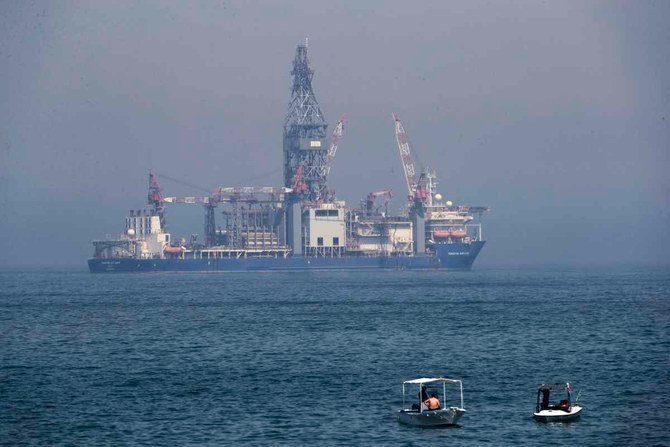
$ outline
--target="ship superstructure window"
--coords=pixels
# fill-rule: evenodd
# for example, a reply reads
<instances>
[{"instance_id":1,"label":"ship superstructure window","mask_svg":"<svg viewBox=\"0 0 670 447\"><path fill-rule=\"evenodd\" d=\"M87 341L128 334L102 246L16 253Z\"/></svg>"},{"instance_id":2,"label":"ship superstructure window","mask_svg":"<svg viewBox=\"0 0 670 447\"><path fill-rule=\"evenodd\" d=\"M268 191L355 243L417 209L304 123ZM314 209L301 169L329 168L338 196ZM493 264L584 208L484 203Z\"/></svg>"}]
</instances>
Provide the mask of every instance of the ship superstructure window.
<instances>
[{"instance_id":1,"label":"ship superstructure window","mask_svg":"<svg viewBox=\"0 0 670 447\"><path fill-rule=\"evenodd\" d=\"M315 210L315 216L318 217L337 217L339 213L340 212L336 209L318 209L320 210Z\"/></svg>"},{"instance_id":2,"label":"ship superstructure window","mask_svg":"<svg viewBox=\"0 0 670 447\"><path fill-rule=\"evenodd\" d=\"M318 237L317 240L317 244L318 246L322 246L324 245L323 241L323 237Z\"/></svg>"},{"instance_id":3,"label":"ship superstructure window","mask_svg":"<svg viewBox=\"0 0 670 447\"><path fill-rule=\"evenodd\" d=\"M333 237L333 246L339 246L339 237Z\"/></svg>"}]
</instances>

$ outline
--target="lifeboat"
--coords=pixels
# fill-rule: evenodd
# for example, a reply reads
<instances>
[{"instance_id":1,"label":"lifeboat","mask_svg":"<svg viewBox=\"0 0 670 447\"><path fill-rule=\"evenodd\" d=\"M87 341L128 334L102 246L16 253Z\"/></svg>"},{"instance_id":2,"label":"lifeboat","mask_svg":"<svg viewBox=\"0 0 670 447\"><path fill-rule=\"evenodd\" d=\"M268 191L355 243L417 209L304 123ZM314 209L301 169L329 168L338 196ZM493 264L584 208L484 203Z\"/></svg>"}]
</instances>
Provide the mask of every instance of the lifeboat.
<instances>
[{"instance_id":1,"label":"lifeboat","mask_svg":"<svg viewBox=\"0 0 670 447\"><path fill-rule=\"evenodd\" d=\"M184 248L182 247L165 246L164 251L166 253L175 253L180 254L184 252Z\"/></svg>"},{"instance_id":2,"label":"lifeboat","mask_svg":"<svg viewBox=\"0 0 670 447\"><path fill-rule=\"evenodd\" d=\"M465 230L461 229L454 229L450 230L437 230L433 231L433 236L437 238L443 238L452 237L461 238L467 236L467 232Z\"/></svg>"}]
</instances>

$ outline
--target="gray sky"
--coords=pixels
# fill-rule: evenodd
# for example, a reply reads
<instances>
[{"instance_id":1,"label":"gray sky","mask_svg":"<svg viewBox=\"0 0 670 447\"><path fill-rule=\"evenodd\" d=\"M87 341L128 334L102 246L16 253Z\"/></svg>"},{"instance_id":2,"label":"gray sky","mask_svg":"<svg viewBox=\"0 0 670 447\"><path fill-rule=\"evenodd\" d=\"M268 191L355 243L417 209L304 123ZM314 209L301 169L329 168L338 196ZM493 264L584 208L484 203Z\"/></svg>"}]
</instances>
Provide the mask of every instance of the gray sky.
<instances>
[{"instance_id":1,"label":"gray sky","mask_svg":"<svg viewBox=\"0 0 670 447\"><path fill-rule=\"evenodd\" d=\"M282 125L289 98L291 63L296 45L308 37L316 94L331 129L341 112L349 120L329 179L338 196L353 206L370 191L390 188L396 193L390 209L399 210L406 194L390 114L397 111L422 162L438 171L441 194L457 203L490 206L483 229L489 242L475 265L668 263L670 244L670 80L670 1L561 1L547 2L453 1L349 1L231 1L213 2L119 1L1 2L0 13L0 266L84 265L92 250L90 240L121 232L126 211L145 204L148 168L202 187L281 184ZM169 208L169 229L178 236L203 232L201 207ZM161 179L166 195L198 195L198 191Z\"/></svg>"}]
</instances>

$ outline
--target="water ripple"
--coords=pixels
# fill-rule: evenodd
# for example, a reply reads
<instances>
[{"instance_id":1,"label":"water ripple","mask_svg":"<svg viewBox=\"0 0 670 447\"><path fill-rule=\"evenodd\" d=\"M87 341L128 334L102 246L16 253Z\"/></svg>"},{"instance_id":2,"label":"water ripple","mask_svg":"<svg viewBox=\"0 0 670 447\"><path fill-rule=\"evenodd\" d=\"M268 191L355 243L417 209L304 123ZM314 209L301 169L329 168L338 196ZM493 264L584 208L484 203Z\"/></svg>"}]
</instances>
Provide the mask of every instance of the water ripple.
<instances>
[{"instance_id":1,"label":"water ripple","mask_svg":"<svg viewBox=\"0 0 670 447\"><path fill-rule=\"evenodd\" d=\"M670 392L670 273L660 270L490 270L467 272L318 272L223 274L92 275L73 271L0 271L0 445L155 445L159 444L256 445L548 445L668 445L670 420L665 401ZM466 413L460 427L443 430L424 430L398 425L393 413L402 405L401 382L412 377L446 375L464 379ZM585 416L573 424L537 424L531 417L538 382L571 381L580 390Z\"/></svg>"}]
</instances>

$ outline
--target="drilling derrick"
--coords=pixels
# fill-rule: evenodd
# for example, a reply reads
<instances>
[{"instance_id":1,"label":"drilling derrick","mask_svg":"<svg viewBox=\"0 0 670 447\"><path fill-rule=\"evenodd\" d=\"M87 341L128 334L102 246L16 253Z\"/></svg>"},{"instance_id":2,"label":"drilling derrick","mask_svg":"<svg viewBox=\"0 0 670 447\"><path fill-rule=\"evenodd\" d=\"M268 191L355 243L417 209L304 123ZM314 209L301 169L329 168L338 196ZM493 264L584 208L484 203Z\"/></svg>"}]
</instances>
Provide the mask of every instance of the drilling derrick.
<instances>
[{"instance_id":1,"label":"drilling derrick","mask_svg":"<svg viewBox=\"0 0 670 447\"><path fill-rule=\"evenodd\" d=\"M314 71L310 68L306 44L297 46L292 72L293 80L291 98L284 124L283 137L284 183L285 187L292 187L298 168L302 166L301 178L306 187L300 196L303 200L316 201L322 198L327 189L326 180L328 172L328 157L327 126L311 85Z\"/></svg>"}]
</instances>

